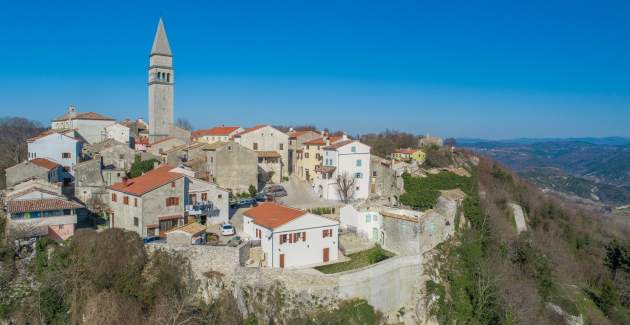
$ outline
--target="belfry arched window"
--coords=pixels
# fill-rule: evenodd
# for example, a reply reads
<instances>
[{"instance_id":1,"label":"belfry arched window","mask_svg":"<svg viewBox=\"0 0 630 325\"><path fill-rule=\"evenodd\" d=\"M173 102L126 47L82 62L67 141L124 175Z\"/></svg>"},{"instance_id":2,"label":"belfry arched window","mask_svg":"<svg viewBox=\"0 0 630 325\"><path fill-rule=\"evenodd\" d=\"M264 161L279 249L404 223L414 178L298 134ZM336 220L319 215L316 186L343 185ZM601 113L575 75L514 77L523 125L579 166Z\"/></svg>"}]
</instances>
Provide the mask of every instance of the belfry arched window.
<instances>
[{"instance_id":1,"label":"belfry arched window","mask_svg":"<svg viewBox=\"0 0 630 325\"><path fill-rule=\"evenodd\" d=\"M167 73L166 77L166 81L169 82L170 82L170 73Z\"/></svg>"}]
</instances>

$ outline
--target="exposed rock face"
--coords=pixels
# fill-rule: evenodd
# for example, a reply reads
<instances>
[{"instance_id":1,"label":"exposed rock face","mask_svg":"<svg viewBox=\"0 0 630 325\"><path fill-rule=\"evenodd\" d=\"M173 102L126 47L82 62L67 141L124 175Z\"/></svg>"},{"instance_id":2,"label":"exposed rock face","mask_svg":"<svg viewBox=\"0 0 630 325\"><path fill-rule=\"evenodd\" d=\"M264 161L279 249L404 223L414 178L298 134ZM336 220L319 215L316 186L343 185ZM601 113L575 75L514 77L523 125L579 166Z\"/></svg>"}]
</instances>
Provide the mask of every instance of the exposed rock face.
<instances>
[{"instance_id":1,"label":"exposed rock face","mask_svg":"<svg viewBox=\"0 0 630 325\"><path fill-rule=\"evenodd\" d=\"M516 227L517 234L527 230L527 226L523 210L521 206L517 204L513 203L508 204L512 210Z\"/></svg>"}]
</instances>

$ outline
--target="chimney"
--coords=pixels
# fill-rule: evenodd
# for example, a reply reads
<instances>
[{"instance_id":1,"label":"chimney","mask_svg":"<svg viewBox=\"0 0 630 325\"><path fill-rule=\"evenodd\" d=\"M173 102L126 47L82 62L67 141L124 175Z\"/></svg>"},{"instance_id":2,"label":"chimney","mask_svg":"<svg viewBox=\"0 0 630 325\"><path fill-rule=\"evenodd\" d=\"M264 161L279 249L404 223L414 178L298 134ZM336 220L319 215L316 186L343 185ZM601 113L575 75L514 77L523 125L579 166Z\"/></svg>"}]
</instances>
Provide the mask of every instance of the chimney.
<instances>
[{"instance_id":1,"label":"chimney","mask_svg":"<svg viewBox=\"0 0 630 325\"><path fill-rule=\"evenodd\" d=\"M344 132L343 131L342 137L342 141L348 140L348 137L346 133Z\"/></svg>"},{"instance_id":2,"label":"chimney","mask_svg":"<svg viewBox=\"0 0 630 325\"><path fill-rule=\"evenodd\" d=\"M293 126L292 128L291 126L289 129L289 132L293 132L294 130Z\"/></svg>"},{"instance_id":3,"label":"chimney","mask_svg":"<svg viewBox=\"0 0 630 325\"><path fill-rule=\"evenodd\" d=\"M153 166L154 169L158 168L159 164L159 162L158 161L154 161Z\"/></svg>"},{"instance_id":4,"label":"chimney","mask_svg":"<svg viewBox=\"0 0 630 325\"><path fill-rule=\"evenodd\" d=\"M68 108L68 114L76 114L76 106L74 105L69 105Z\"/></svg>"}]
</instances>

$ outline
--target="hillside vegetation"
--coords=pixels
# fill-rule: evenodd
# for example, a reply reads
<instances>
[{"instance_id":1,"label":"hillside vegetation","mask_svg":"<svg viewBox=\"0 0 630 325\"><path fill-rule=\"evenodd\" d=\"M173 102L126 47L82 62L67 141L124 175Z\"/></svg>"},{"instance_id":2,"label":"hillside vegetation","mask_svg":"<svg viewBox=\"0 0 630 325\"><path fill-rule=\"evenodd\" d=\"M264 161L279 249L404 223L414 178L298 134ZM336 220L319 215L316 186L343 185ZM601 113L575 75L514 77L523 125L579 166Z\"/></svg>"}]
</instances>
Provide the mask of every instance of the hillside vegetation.
<instances>
[{"instance_id":1,"label":"hillside vegetation","mask_svg":"<svg viewBox=\"0 0 630 325\"><path fill-rule=\"evenodd\" d=\"M460 230L454 240L441 245L429 273L432 279L426 283L430 313L442 324L544 324L561 322L570 315L581 316L588 322L596 324L627 324L630 320L628 300L624 298L627 288L625 282L630 271L630 250L611 249L615 239L628 238L628 233L620 233L606 227L606 222L593 215L586 215L560 201L547 197L537 189L500 165L488 159L481 159L477 166L469 165L478 191L469 191L468 201L464 206L468 227ZM526 213L529 229L519 235L516 231L510 206L510 201L521 205ZM618 258L611 264L605 256L611 252ZM620 260L625 260L626 266L614 269L610 265L621 265ZM460 151L459 155L471 155Z\"/></svg>"},{"instance_id":2,"label":"hillside vegetation","mask_svg":"<svg viewBox=\"0 0 630 325\"><path fill-rule=\"evenodd\" d=\"M5 188L5 169L25 160L27 157L27 144L26 140L38 134L44 130L43 126L38 122L23 118L13 117L0 118L0 189Z\"/></svg>"}]
</instances>

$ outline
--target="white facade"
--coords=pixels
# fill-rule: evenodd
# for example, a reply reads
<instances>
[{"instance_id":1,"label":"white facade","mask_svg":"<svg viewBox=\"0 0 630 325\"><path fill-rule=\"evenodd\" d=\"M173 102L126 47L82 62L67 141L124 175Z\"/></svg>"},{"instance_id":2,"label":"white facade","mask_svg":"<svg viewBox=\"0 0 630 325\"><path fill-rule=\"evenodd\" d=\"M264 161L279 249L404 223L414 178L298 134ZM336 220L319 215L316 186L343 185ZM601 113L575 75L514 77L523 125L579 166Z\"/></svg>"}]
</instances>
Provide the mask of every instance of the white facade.
<instances>
[{"instance_id":1,"label":"white facade","mask_svg":"<svg viewBox=\"0 0 630 325\"><path fill-rule=\"evenodd\" d=\"M340 201L341 199L338 188L337 179L338 175L345 177L351 177L355 179L351 200L358 200L367 199L369 195L370 169L370 147L358 141L352 141L339 146L334 145L324 149L323 166L335 169L332 173L318 172L314 183L316 192L324 199Z\"/></svg>"},{"instance_id":2,"label":"white facade","mask_svg":"<svg viewBox=\"0 0 630 325\"><path fill-rule=\"evenodd\" d=\"M340 224L342 229L353 231L372 242L380 242L383 238L382 234L383 228L383 217L376 211L358 211L351 205L346 205L340 209Z\"/></svg>"},{"instance_id":3,"label":"white facade","mask_svg":"<svg viewBox=\"0 0 630 325\"><path fill-rule=\"evenodd\" d=\"M249 149L256 151L277 151L281 157L281 175L279 175L280 179L284 177L288 177L288 150L289 136L283 132L267 125L265 126L254 127L236 136L235 137L234 141Z\"/></svg>"},{"instance_id":4,"label":"white facade","mask_svg":"<svg viewBox=\"0 0 630 325\"><path fill-rule=\"evenodd\" d=\"M253 238L260 240L262 249L265 255L264 265L268 267L279 268L301 267L320 264L338 259L338 244L339 222L314 214L306 213L301 216L273 229L269 229L255 223L254 219L246 215L243 219L244 232ZM323 237L326 230L327 235Z\"/></svg>"},{"instance_id":5,"label":"white facade","mask_svg":"<svg viewBox=\"0 0 630 325\"><path fill-rule=\"evenodd\" d=\"M215 224L220 224L229 222L229 192L213 183L194 178L194 176L187 175L186 179L187 181L186 187L185 208L187 215L192 216L206 216L206 225ZM175 168L172 172L179 172Z\"/></svg>"},{"instance_id":6,"label":"white facade","mask_svg":"<svg viewBox=\"0 0 630 325\"><path fill-rule=\"evenodd\" d=\"M65 168L71 173L73 173L73 168L79 160L82 146L82 143L76 139L59 133L53 133L43 136L28 140L28 159L31 160L37 158L46 158L59 164Z\"/></svg>"},{"instance_id":7,"label":"white facade","mask_svg":"<svg viewBox=\"0 0 630 325\"><path fill-rule=\"evenodd\" d=\"M105 133L106 139L112 139L122 143L129 144L130 138L130 129L127 127L119 123L113 123L105 128Z\"/></svg>"}]
</instances>

